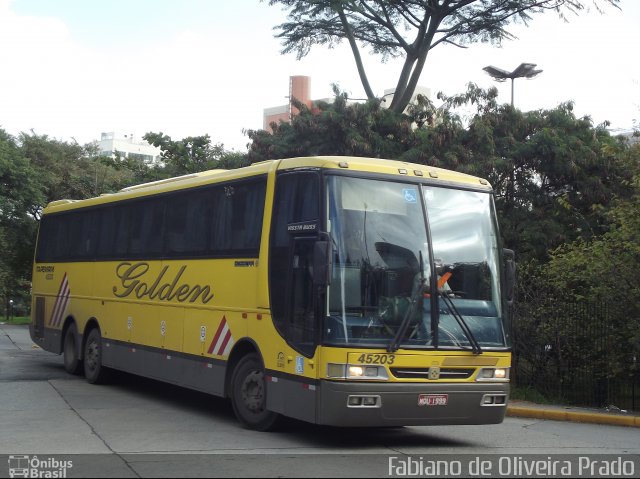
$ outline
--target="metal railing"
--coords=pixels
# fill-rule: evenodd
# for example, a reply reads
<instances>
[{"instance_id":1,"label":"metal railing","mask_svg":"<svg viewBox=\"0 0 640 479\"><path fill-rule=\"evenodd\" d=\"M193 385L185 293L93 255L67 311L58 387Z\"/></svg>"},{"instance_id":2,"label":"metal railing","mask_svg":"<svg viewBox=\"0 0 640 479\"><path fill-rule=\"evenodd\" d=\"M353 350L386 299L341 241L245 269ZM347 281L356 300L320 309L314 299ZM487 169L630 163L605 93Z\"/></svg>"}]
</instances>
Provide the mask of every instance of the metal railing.
<instances>
[{"instance_id":1,"label":"metal railing","mask_svg":"<svg viewBox=\"0 0 640 479\"><path fill-rule=\"evenodd\" d=\"M534 390L548 400L566 404L625 410L640 410L640 354L628 331L618 325L617 314L612 314L610 305L586 301L578 303L568 303L558 299L545 298L542 302L531 301L519 304L512 310L514 355L513 362L514 384L517 388Z\"/></svg>"}]
</instances>

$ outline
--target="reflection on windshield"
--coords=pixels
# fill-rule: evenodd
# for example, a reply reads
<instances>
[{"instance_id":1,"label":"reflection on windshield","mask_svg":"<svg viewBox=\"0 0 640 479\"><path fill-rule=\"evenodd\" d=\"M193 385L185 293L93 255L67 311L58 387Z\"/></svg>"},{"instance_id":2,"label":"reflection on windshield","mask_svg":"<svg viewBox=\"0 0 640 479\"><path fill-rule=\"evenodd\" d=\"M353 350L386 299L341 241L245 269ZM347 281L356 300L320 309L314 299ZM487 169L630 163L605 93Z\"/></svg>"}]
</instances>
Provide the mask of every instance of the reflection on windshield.
<instances>
[{"instance_id":1,"label":"reflection on windshield","mask_svg":"<svg viewBox=\"0 0 640 479\"><path fill-rule=\"evenodd\" d=\"M480 345L493 346L504 345L504 335L502 327L498 261L498 246L490 194L435 187L424 187L424 195L428 210L435 263L440 279L446 278L441 288L453 302ZM466 346L470 344L450 308L440 307L439 345Z\"/></svg>"},{"instance_id":2,"label":"reflection on windshield","mask_svg":"<svg viewBox=\"0 0 640 479\"><path fill-rule=\"evenodd\" d=\"M446 294L463 319L462 326L440 296L437 301L439 318L438 347L471 348L470 335L463 330L466 324L481 347L505 347L501 316L497 246L490 194L384 181L331 176L328 181L328 228L335 245L333 275L328 294L328 313L324 329L325 341L330 344L371 345L386 347L398 333L404 319L407 320L398 343L402 347L432 347L430 285L431 265L435 265L434 273L441 296ZM428 210L432 239L433 259L429 255L424 206ZM421 287L421 278L426 278L427 284ZM421 273L420 256L425 270Z\"/></svg>"}]
</instances>

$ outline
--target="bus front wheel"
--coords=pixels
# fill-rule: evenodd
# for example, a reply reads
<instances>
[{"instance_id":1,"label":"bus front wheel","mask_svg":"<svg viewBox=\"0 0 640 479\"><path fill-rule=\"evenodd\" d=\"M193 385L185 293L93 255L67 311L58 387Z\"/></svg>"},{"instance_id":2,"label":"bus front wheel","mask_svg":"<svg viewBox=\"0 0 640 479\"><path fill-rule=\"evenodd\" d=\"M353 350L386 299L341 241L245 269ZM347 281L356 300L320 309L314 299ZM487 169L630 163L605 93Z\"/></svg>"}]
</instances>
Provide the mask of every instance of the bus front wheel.
<instances>
[{"instance_id":1,"label":"bus front wheel","mask_svg":"<svg viewBox=\"0 0 640 479\"><path fill-rule=\"evenodd\" d=\"M266 408L266 387L263 367L258 355L252 353L243 357L236 366L233 372L232 381L231 399L235 415L244 427L255 430L266 431L274 428L279 417L277 413L270 411Z\"/></svg>"},{"instance_id":2,"label":"bus front wheel","mask_svg":"<svg viewBox=\"0 0 640 479\"><path fill-rule=\"evenodd\" d=\"M94 328L90 331L86 341L84 351L84 364L85 376L88 382L92 384L100 384L106 381L108 374L108 369L102 365L102 343L100 329Z\"/></svg>"}]
</instances>

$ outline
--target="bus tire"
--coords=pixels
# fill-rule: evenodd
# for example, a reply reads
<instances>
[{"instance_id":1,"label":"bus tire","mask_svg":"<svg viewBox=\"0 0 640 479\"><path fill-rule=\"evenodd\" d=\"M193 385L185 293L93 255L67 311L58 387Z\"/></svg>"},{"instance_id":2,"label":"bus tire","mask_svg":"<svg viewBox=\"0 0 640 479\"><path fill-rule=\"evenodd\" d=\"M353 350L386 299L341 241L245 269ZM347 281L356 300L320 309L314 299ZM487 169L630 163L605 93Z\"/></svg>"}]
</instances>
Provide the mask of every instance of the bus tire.
<instances>
[{"instance_id":1,"label":"bus tire","mask_svg":"<svg viewBox=\"0 0 640 479\"><path fill-rule=\"evenodd\" d=\"M264 376L264 369L258 355L252 352L243 357L236 366L233 372L231 384L231 399L235 415L243 426L249 429L264 431L270 430L274 428L279 418L279 414L268 410L266 406L266 386Z\"/></svg>"},{"instance_id":2,"label":"bus tire","mask_svg":"<svg viewBox=\"0 0 640 479\"><path fill-rule=\"evenodd\" d=\"M85 343L83 359L84 361L84 370L87 381L92 384L102 384L108 379L109 371L107 368L102 365L102 347L101 334L99 328L94 328L90 330Z\"/></svg>"},{"instance_id":3,"label":"bus tire","mask_svg":"<svg viewBox=\"0 0 640 479\"><path fill-rule=\"evenodd\" d=\"M77 328L74 322L67 329L64 336L63 345L63 358L65 370L70 374L76 375L80 374L83 364L78 355L77 338Z\"/></svg>"}]
</instances>

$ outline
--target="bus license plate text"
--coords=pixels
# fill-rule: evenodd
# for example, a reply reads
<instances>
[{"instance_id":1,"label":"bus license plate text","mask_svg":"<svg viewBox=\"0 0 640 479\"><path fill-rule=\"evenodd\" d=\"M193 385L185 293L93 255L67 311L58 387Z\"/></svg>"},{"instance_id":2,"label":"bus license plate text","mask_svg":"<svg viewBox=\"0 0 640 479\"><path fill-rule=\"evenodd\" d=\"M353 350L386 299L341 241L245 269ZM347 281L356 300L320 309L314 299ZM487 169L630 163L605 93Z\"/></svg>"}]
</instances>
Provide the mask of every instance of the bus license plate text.
<instances>
[{"instance_id":1,"label":"bus license plate text","mask_svg":"<svg viewBox=\"0 0 640 479\"><path fill-rule=\"evenodd\" d=\"M420 394L418 400L418 406L446 406L448 403L448 394Z\"/></svg>"}]
</instances>

